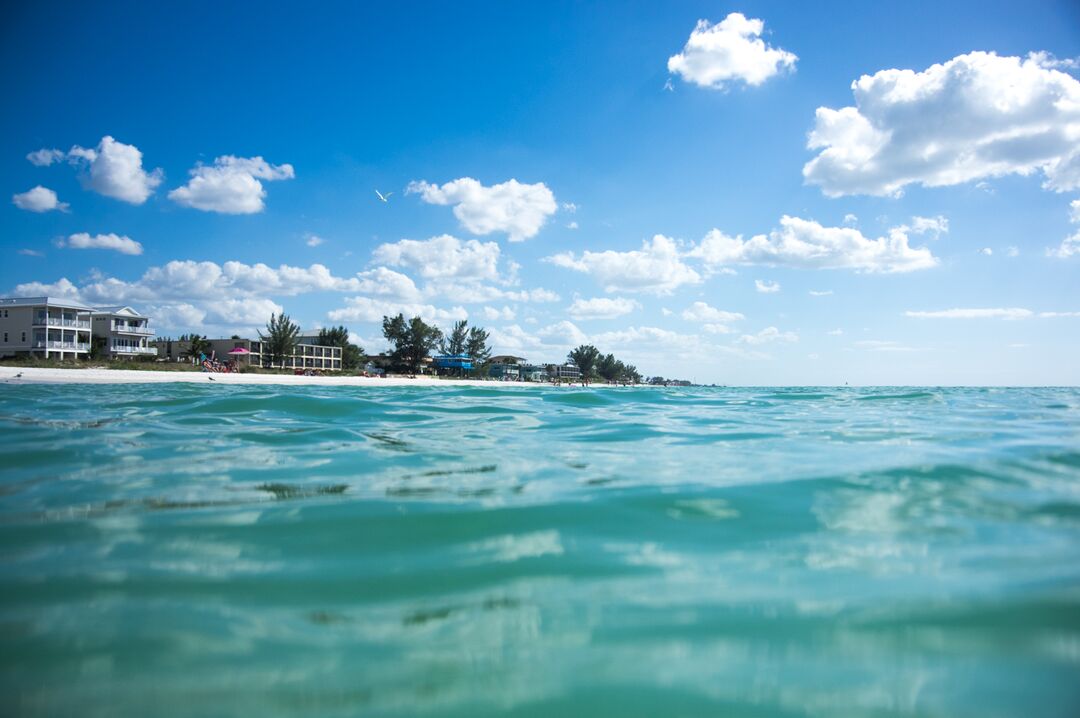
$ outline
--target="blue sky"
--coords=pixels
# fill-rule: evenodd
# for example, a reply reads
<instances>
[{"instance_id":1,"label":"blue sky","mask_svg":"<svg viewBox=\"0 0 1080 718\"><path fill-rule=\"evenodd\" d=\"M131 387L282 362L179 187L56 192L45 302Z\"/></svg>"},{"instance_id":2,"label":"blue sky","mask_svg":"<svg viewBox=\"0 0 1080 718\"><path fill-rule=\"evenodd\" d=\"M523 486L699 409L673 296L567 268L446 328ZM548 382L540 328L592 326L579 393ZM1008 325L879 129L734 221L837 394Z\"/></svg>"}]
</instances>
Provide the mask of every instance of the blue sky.
<instances>
[{"instance_id":1,"label":"blue sky","mask_svg":"<svg viewBox=\"0 0 1080 718\"><path fill-rule=\"evenodd\" d=\"M281 308L307 328L345 323L370 352L382 348L377 319L384 313L417 312L444 326L461 316L492 331L496 351L554 362L583 340L635 362L642 372L729 384L1080 384L1080 12L1075 3L686 3L511 3L260 6L28 3L1 11L4 114L0 114L0 170L5 190L0 293L63 293L91 303L126 303L150 314L159 333L248 334Z\"/></svg>"}]
</instances>

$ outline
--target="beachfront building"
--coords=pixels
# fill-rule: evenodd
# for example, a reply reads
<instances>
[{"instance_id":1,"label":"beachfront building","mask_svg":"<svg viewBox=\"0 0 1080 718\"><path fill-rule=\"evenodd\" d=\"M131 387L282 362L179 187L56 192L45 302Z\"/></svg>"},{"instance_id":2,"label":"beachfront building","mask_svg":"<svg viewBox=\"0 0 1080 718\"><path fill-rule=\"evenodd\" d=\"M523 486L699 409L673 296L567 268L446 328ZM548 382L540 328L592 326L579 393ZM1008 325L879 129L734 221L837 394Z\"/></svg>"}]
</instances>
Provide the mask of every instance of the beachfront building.
<instances>
[{"instance_id":1,"label":"beachfront building","mask_svg":"<svg viewBox=\"0 0 1080 718\"><path fill-rule=\"evenodd\" d=\"M285 358L284 363L271 364L270 357L264 353L264 345L261 340L243 338L217 339L208 340L210 351L206 353L207 358L212 358L220 362L235 361L240 367L282 368L292 370L341 371L342 348L335 346L322 346L312 342L317 335L303 335L299 337L302 341L296 345L294 353ZM160 355L168 361L191 361L198 358L192 356L190 341L172 340L159 340L157 345Z\"/></svg>"},{"instance_id":2,"label":"beachfront building","mask_svg":"<svg viewBox=\"0 0 1080 718\"><path fill-rule=\"evenodd\" d=\"M553 381L581 381L581 372L576 365L570 363L566 363L561 365L550 364L546 367L548 378Z\"/></svg>"},{"instance_id":3,"label":"beachfront building","mask_svg":"<svg viewBox=\"0 0 1080 718\"><path fill-rule=\"evenodd\" d=\"M54 358L64 360L88 357L91 344L91 308L77 301L48 297L22 297L18 298L0 298L0 357L27 357Z\"/></svg>"},{"instance_id":4,"label":"beachfront building","mask_svg":"<svg viewBox=\"0 0 1080 718\"><path fill-rule=\"evenodd\" d=\"M470 356L463 354L455 355L438 355L432 358L433 365L439 374L450 374L459 375L473 370L474 366L474 362Z\"/></svg>"},{"instance_id":5,"label":"beachfront building","mask_svg":"<svg viewBox=\"0 0 1080 718\"><path fill-rule=\"evenodd\" d=\"M95 307L92 313L92 325L93 343L100 346L105 356L111 359L127 359L157 356L157 348L151 345L155 330L148 328L149 318L127 306Z\"/></svg>"}]
</instances>

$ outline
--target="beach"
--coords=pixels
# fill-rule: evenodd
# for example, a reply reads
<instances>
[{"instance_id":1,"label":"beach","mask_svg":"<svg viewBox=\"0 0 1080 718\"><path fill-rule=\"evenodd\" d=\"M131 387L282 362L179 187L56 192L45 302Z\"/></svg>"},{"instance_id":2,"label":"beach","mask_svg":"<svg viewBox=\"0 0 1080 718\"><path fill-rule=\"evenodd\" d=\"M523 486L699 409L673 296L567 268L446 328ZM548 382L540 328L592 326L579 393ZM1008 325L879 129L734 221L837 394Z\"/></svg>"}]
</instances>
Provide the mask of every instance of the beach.
<instances>
[{"instance_id":1,"label":"beach","mask_svg":"<svg viewBox=\"0 0 1080 718\"><path fill-rule=\"evenodd\" d=\"M341 386L384 387L413 386L474 386L478 384L504 386L541 386L535 382L485 382L467 379L448 379L422 375L411 378L401 376L383 377L368 377L327 374L315 376L250 373L213 373L190 371L167 371L78 368L34 368L0 367L0 382L71 384L195 383L207 383L211 380L226 385Z\"/></svg>"}]
</instances>

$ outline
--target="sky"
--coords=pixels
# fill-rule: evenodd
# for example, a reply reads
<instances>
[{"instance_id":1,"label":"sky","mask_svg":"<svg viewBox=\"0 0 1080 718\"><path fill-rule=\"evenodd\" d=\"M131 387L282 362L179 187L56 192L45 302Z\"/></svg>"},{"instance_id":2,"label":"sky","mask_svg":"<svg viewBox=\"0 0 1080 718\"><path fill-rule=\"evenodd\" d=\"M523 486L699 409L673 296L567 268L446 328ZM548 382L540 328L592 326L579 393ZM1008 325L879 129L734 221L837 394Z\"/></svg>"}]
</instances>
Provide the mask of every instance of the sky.
<instances>
[{"instance_id":1,"label":"sky","mask_svg":"<svg viewBox=\"0 0 1080 718\"><path fill-rule=\"evenodd\" d=\"M0 296L65 296L93 305L127 304L148 315L158 334L253 335L281 310L307 330L344 324L367 352L382 351L381 316L403 312L448 327L459 318L489 329L494 351L545 363L562 361L571 347L587 342L636 365L642 373L727 385L1080 384L1080 6L1074 2L980 2L318 3L7 3L0 11L0 175L7 198L0 209Z\"/></svg>"}]
</instances>

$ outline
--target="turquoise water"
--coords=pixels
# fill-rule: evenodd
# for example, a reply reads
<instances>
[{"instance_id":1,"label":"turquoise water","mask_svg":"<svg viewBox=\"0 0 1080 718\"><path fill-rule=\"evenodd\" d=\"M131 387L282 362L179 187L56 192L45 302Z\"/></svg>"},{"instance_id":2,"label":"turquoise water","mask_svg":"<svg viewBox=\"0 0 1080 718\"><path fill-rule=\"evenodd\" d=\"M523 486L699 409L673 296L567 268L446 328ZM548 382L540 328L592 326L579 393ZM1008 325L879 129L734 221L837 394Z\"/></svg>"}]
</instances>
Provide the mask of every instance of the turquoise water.
<instances>
[{"instance_id":1,"label":"turquoise water","mask_svg":"<svg viewBox=\"0 0 1080 718\"><path fill-rule=\"evenodd\" d=\"M1072 716L1080 715L1080 389L600 389L241 387L189 385L97 386L8 386L0 386L0 710L4 715L237 716L455 715Z\"/></svg>"}]
</instances>

